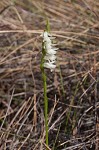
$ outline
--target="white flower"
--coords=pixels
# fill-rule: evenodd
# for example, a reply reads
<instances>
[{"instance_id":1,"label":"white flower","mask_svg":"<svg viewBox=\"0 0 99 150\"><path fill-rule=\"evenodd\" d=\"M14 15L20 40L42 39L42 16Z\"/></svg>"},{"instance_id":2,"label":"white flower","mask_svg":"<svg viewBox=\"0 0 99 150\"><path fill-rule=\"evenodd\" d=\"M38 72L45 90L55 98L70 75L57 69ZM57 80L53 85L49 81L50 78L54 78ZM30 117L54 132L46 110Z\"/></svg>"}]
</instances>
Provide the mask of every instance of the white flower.
<instances>
[{"instance_id":1,"label":"white flower","mask_svg":"<svg viewBox=\"0 0 99 150\"><path fill-rule=\"evenodd\" d=\"M52 37L51 34L50 34L46 31L44 31L43 36L44 47L46 51L46 56L44 58L45 62L44 63L44 67L47 68L49 68L52 72L56 67L56 55L55 55L58 49L58 48L52 46L56 46L57 45L52 43L52 39L55 39L55 37Z\"/></svg>"},{"instance_id":2,"label":"white flower","mask_svg":"<svg viewBox=\"0 0 99 150\"><path fill-rule=\"evenodd\" d=\"M46 53L50 55L55 55L56 53L56 51L52 49L46 49Z\"/></svg>"},{"instance_id":3,"label":"white flower","mask_svg":"<svg viewBox=\"0 0 99 150\"><path fill-rule=\"evenodd\" d=\"M56 59L56 55L48 55L48 54L44 57L44 61L45 60L55 61Z\"/></svg>"},{"instance_id":4,"label":"white flower","mask_svg":"<svg viewBox=\"0 0 99 150\"><path fill-rule=\"evenodd\" d=\"M52 72L56 67L55 63L54 65L53 62L45 62L44 65L44 67L50 69L51 71Z\"/></svg>"}]
</instances>

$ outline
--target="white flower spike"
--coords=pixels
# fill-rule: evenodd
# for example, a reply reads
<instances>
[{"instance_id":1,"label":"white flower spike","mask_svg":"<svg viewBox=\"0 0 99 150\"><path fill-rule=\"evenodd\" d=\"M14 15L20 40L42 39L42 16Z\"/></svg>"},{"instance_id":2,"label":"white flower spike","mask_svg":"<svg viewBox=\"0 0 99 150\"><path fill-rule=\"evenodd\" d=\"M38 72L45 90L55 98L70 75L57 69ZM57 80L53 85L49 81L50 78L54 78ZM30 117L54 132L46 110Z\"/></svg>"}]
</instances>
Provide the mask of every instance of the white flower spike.
<instances>
[{"instance_id":1,"label":"white flower spike","mask_svg":"<svg viewBox=\"0 0 99 150\"><path fill-rule=\"evenodd\" d=\"M51 71L52 72L56 67L56 55L55 55L57 50L59 49L55 47L53 47L53 46L57 45L52 43L52 39L55 39L55 37L51 37L53 36L46 31L44 31L43 36L44 47L46 51L46 56L44 57L45 63L44 61L44 66L45 68L49 68Z\"/></svg>"}]
</instances>

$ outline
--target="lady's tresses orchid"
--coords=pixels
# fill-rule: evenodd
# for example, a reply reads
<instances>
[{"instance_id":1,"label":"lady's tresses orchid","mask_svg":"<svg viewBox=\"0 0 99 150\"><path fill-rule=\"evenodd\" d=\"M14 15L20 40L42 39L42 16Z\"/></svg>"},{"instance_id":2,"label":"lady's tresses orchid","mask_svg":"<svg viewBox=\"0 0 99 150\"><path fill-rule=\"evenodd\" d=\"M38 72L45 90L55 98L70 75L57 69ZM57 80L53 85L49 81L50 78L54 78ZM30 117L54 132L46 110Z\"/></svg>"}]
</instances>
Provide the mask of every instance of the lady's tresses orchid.
<instances>
[{"instance_id":1,"label":"lady's tresses orchid","mask_svg":"<svg viewBox=\"0 0 99 150\"><path fill-rule=\"evenodd\" d=\"M46 54L44 58L45 62L44 63L44 67L47 68L49 68L52 72L56 67L56 55L55 55L57 50L59 49L53 46L57 45L56 44L52 44L52 40L56 37L52 37L51 34L50 34L46 31L44 31L43 36L44 47Z\"/></svg>"}]
</instances>

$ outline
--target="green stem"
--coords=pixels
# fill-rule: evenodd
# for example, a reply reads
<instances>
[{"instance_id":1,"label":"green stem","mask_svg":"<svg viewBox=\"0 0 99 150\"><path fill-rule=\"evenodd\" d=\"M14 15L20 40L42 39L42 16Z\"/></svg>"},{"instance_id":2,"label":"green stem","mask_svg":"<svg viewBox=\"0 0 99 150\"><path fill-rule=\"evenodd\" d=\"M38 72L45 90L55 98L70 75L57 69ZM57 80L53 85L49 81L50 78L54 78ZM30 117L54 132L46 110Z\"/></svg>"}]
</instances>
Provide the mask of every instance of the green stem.
<instances>
[{"instance_id":1,"label":"green stem","mask_svg":"<svg viewBox=\"0 0 99 150\"><path fill-rule=\"evenodd\" d=\"M46 139L46 144L48 147L48 105L47 90L47 84L46 80L47 82L47 78L44 68L44 58L46 55L46 50L44 40L42 43L42 53L41 64L40 68L41 66L42 75L44 90L44 106L45 120L45 125ZM50 30L49 20L47 18L46 27L46 31L49 32ZM45 149L47 150L47 148Z\"/></svg>"},{"instance_id":2,"label":"green stem","mask_svg":"<svg viewBox=\"0 0 99 150\"><path fill-rule=\"evenodd\" d=\"M47 78L44 68L43 63L44 65L44 58L46 54L46 52L44 47L44 43L43 41L42 48L42 55L41 64L40 68L41 66L42 76L43 81L44 93L44 107L45 121L45 125L46 139L46 144L48 147L48 104L47 91L47 81L46 83Z\"/></svg>"},{"instance_id":3,"label":"green stem","mask_svg":"<svg viewBox=\"0 0 99 150\"><path fill-rule=\"evenodd\" d=\"M44 107L45 111L45 123L46 137L46 145L48 145L48 104L47 91L46 77L45 71L42 72L43 78L44 92L44 101L45 109Z\"/></svg>"}]
</instances>

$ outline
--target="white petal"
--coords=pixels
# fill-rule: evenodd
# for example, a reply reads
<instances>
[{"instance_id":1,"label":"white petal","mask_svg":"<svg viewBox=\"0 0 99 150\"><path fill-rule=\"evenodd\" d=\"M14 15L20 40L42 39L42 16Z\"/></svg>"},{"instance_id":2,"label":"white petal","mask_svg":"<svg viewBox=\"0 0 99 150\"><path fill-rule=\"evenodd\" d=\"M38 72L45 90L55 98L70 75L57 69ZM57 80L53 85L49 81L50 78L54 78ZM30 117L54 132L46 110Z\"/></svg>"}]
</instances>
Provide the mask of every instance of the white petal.
<instances>
[{"instance_id":1,"label":"white petal","mask_svg":"<svg viewBox=\"0 0 99 150\"><path fill-rule=\"evenodd\" d=\"M50 44L53 46L57 46L59 44L52 44L54 43Z\"/></svg>"},{"instance_id":2,"label":"white petal","mask_svg":"<svg viewBox=\"0 0 99 150\"><path fill-rule=\"evenodd\" d=\"M56 55L52 55L48 54L50 55L47 54L44 58L46 60L52 60L50 61L56 60Z\"/></svg>"},{"instance_id":3,"label":"white petal","mask_svg":"<svg viewBox=\"0 0 99 150\"><path fill-rule=\"evenodd\" d=\"M51 39L49 37L45 37L44 40L46 43L50 43L51 45Z\"/></svg>"},{"instance_id":4,"label":"white petal","mask_svg":"<svg viewBox=\"0 0 99 150\"><path fill-rule=\"evenodd\" d=\"M51 63L46 63L48 62L44 63L44 66L45 68L54 69L56 68L56 65Z\"/></svg>"},{"instance_id":5,"label":"white petal","mask_svg":"<svg viewBox=\"0 0 99 150\"><path fill-rule=\"evenodd\" d=\"M54 48L56 47L52 48L54 51L58 50L60 48Z\"/></svg>"},{"instance_id":6,"label":"white petal","mask_svg":"<svg viewBox=\"0 0 99 150\"><path fill-rule=\"evenodd\" d=\"M52 40L56 38L57 37L52 37L51 35L50 39Z\"/></svg>"},{"instance_id":7,"label":"white petal","mask_svg":"<svg viewBox=\"0 0 99 150\"><path fill-rule=\"evenodd\" d=\"M52 48L51 44L47 43L45 43L47 51L48 49L52 49Z\"/></svg>"},{"instance_id":8,"label":"white petal","mask_svg":"<svg viewBox=\"0 0 99 150\"><path fill-rule=\"evenodd\" d=\"M43 36L45 38L49 37L48 36L48 32L46 31L44 31Z\"/></svg>"},{"instance_id":9,"label":"white petal","mask_svg":"<svg viewBox=\"0 0 99 150\"><path fill-rule=\"evenodd\" d=\"M50 42L51 40L49 36L51 34L47 34L49 33L45 31L43 35L44 41Z\"/></svg>"},{"instance_id":10,"label":"white petal","mask_svg":"<svg viewBox=\"0 0 99 150\"><path fill-rule=\"evenodd\" d=\"M56 53L57 52L52 49L49 49L47 50L46 51L47 54L55 55Z\"/></svg>"}]
</instances>

